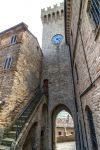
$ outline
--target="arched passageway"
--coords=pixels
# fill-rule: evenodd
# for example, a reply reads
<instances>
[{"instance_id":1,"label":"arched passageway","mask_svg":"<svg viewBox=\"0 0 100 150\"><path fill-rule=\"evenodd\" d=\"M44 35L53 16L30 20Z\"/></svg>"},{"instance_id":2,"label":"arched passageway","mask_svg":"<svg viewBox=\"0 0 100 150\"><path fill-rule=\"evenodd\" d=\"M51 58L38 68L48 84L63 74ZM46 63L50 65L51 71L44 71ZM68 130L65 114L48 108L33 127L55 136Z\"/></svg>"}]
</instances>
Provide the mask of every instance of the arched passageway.
<instances>
[{"instance_id":1,"label":"arched passageway","mask_svg":"<svg viewBox=\"0 0 100 150\"><path fill-rule=\"evenodd\" d=\"M41 108L39 114L38 114L35 122L33 122L33 124L30 129L25 140L23 145L22 150L47 150L48 148L48 143L47 128L47 121L48 117L47 119L48 115L47 117L48 113L48 108L46 103L45 102L42 106L41 104Z\"/></svg>"},{"instance_id":2,"label":"arched passageway","mask_svg":"<svg viewBox=\"0 0 100 150\"><path fill-rule=\"evenodd\" d=\"M26 139L24 144L22 150L35 150L37 145L36 146L37 141L36 143L37 138L36 140L37 135L36 137L37 133L37 127L38 123L36 121L31 128Z\"/></svg>"},{"instance_id":3,"label":"arched passageway","mask_svg":"<svg viewBox=\"0 0 100 150\"><path fill-rule=\"evenodd\" d=\"M86 106L85 110L86 112L87 128L88 142L90 149L97 150L98 150L98 147L96 133L94 123L92 110L91 110L89 106Z\"/></svg>"},{"instance_id":4,"label":"arched passageway","mask_svg":"<svg viewBox=\"0 0 100 150\"><path fill-rule=\"evenodd\" d=\"M42 108L41 121L41 128L40 141L40 150L46 150L47 148L48 137L47 136L47 119L48 109L46 104L44 104Z\"/></svg>"},{"instance_id":5,"label":"arched passageway","mask_svg":"<svg viewBox=\"0 0 100 150\"><path fill-rule=\"evenodd\" d=\"M52 114L52 150L70 150L74 149L74 150L76 149L75 138L75 134L74 123L71 112L70 111L66 106L61 104L62 105L58 105L54 110Z\"/></svg>"}]
</instances>

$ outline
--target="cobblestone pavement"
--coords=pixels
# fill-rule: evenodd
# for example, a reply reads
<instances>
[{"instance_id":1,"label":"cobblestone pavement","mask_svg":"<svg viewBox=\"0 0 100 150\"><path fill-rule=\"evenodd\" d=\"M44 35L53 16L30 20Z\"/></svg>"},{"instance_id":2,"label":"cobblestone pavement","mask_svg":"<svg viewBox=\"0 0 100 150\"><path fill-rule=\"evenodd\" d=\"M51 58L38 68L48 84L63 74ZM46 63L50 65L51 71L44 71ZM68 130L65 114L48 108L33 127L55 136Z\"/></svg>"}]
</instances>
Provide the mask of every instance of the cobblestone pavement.
<instances>
[{"instance_id":1,"label":"cobblestone pavement","mask_svg":"<svg viewBox=\"0 0 100 150\"><path fill-rule=\"evenodd\" d=\"M76 150L75 142L66 142L64 143L58 143L57 145L57 149L55 150Z\"/></svg>"}]
</instances>

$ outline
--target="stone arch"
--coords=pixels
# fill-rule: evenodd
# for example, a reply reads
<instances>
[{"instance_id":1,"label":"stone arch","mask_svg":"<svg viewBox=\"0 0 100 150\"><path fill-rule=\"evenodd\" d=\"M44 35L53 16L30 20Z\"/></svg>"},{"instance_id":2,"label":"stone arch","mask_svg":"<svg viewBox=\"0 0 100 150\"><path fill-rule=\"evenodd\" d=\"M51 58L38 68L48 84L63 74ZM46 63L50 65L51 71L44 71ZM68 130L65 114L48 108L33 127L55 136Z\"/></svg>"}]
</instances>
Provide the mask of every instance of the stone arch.
<instances>
[{"instance_id":1,"label":"stone arch","mask_svg":"<svg viewBox=\"0 0 100 150\"><path fill-rule=\"evenodd\" d=\"M87 125L88 127L87 128L89 129L90 139L92 144L92 148L93 150L97 150L98 148L96 135L94 123L93 116L92 112L89 106L87 104L85 108L85 109L87 120Z\"/></svg>"},{"instance_id":2,"label":"stone arch","mask_svg":"<svg viewBox=\"0 0 100 150\"><path fill-rule=\"evenodd\" d=\"M41 132L40 137L41 135L40 140L41 144L40 145L40 149L42 150L46 149L45 150L47 149L47 144L48 140L46 139L48 139L47 134L47 130L48 116L48 108L46 103L44 103L42 107L41 118Z\"/></svg>"},{"instance_id":3,"label":"stone arch","mask_svg":"<svg viewBox=\"0 0 100 150\"><path fill-rule=\"evenodd\" d=\"M72 117L73 119L73 116L70 110L67 106L63 104L60 104L56 106L53 110L51 116L51 121L52 135L52 143L51 141L52 145L52 150L55 150L56 145L55 136L55 121L58 113L62 111L63 110L67 111Z\"/></svg>"},{"instance_id":4,"label":"stone arch","mask_svg":"<svg viewBox=\"0 0 100 150\"><path fill-rule=\"evenodd\" d=\"M36 140L37 141L36 137L37 133L37 129L38 123L36 122L32 125L31 129L30 129L25 141L23 146L22 149L22 150L26 150L31 149L29 150L35 149L33 150L37 149L36 146L37 148L36 142L37 144Z\"/></svg>"}]
</instances>

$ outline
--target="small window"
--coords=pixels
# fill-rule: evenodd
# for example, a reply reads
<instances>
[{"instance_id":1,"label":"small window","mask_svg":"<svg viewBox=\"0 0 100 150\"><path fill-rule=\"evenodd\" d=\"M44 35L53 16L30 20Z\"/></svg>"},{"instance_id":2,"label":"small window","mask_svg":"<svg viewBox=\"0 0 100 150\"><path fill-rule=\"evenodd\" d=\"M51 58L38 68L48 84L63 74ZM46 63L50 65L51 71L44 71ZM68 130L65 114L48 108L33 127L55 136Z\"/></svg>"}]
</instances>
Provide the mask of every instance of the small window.
<instances>
[{"instance_id":1,"label":"small window","mask_svg":"<svg viewBox=\"0 0 100 150\"><path fill-rule=\"evenodd\" d=\"M53 11L52 15L52 19L55 19L55 13Z\"/></svg>"},{"instance_id":2,"label":"small window","mask_svg":"<svg viewBox=\"0 0 100 150\"><path fill-rule=\"evenodd\" d=\"M10 69L12 61L12 58L11 57L7 57L5 61L4 68L5 69Z\"/></svg>"},{"instance_id":3,"label":"small window","mask_svg":"<svg viewBox=\"0 0 100 150\"><path fill-rule=\"evenodd\" d=\"M44 136L44 131L41 131L41 136Z\"/></svg>"},{"instance_id":4,"label":"small window","mask_svg":"<svg viewBox=\"0 0 100 150\"><path fill-rule=\"evenodd\" d=\"M39 51L39 46L37 46L37 51Z\"/></svg>"},{"instance_id":5,"label":"small window","mask_svg":"<svg viewBox=\"0 0 100 150\"><path fill-rule=\"evenodd\" d=\"M58 135L62 135L62 133L60 132L58 132Z\"/></svg>"},{"instance_id":6,"label":"small window","mask_svg":"<svg viewBox=\"0 0 100 150\"><path fill-rule=\"evenodd\" d=\"M90 136L92 144L93 150L98 150L98 148L96 136L94 124L92 112L88 106L86 106L86 110L85 108L87 115L88 123L90 131Z\"/></svg>"},{"instance_id":7,"label":"small window","mask_svg":"<svg viewBox=\"0 0 100 150\"><path fill-rule=\"evenodd\" d=\"M47 20L47 16L45 15L44 15L44 20L45 24Z\"/></svg>"},{"instance_id":8,"label":"small window","mask_svg":"<svg viewBox=\"0 0 100 150\"><path fill-rule=\"evenodd\" d=\"M88 11L90 18L92 18L92 20L93 20L96 27L97 29L99 27L100 23L100 0L89 0L88 3L87 11Z\"/></svg>"},{"instance_id":9,"label":"small window","mask_svg":"<svg viewBox=\"0 0 100 150\"><path fill-rule=\"evenodd\" d=\"M49 13L48 15L48 21L52 20L51 19L51 15Z\"/></svg>"},{"instance_id":10,"label":"small window","mask_svg":"<svg viewBox=\"0 0 100 150\"><path fill-rule=\"evenodd\" d=\"M16 42L16 35L15 35L11 37L11 44L15 44Z\"/></svg>"},{"instance_id":11,"label":"small window","mask_svg":"<svg viewBox=\"0 0 100 150\"><path fill-rule=\"evenodd\" d=\"M64 14L64 10L61 10L61 16L65 15Z\"/></svg>"},{"instance_id":12,"label":"small window","mask_svg":"<svg viewBox=\"0 0 100 150\"><path fill-rule=\"evenodd\" d=\"M58 20L59 18L60 14L59 16L59 11L57 11L57 16Z\"/></svg>"}]
</instances>

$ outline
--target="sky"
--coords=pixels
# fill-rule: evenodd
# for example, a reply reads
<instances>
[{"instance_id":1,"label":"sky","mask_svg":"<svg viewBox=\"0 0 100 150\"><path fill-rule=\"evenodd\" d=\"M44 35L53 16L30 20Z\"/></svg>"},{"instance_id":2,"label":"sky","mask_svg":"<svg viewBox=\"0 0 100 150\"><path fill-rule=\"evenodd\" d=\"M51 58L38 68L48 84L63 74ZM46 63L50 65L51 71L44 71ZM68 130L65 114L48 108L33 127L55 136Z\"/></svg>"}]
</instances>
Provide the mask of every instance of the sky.
<instances>
[{"instance_id":1,"label":"sky","mask_svg":"<svg viewBox=\"0 0 100 150\"><path fill-rule=\"evenodd\" d=\"M40 44L40 47L42 44L42 30L41 13L41 9L44 8L51 6L55 5L53 4L58 4L58 6L60 2L63 2L63 0L1 0L0 3L0 32L1 32L13 26L22 22L26 23L28 25L28 29L36 36Z\"/></svg>"},{"instance_id":2,"label":"sky","mask_svg":"<svg viewBox=\"0 0 100 150\"><path fill-rule=\"evenodd\" d=\"M57 118L67 118L68 114L69 116L70 114L64 110L62 110L57 116Z\"/></svg>"}]
</instances>

